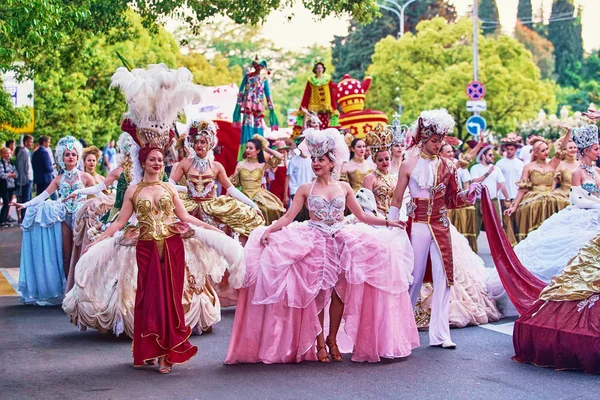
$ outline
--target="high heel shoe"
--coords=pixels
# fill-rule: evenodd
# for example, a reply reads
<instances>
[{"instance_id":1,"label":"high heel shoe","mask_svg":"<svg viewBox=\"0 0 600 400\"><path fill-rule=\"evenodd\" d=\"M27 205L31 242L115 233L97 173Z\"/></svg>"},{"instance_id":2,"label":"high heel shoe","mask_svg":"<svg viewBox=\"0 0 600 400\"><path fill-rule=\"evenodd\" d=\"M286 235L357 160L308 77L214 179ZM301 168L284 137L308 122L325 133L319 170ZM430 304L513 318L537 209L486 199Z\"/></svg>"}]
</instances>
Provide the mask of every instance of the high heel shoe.
<instances>
[{"instance_id":1,"label":"high heel shoe","mask_svg":"<svg viewBox=\"0 0 600 400\"><path fill-rule=\"evenodd\" d=\"M327 354L326 348L324 345L322 346L317 345L317 358L319 362L324 363L329 363L330 361L330 360ZM319 356L319 352L322 350L325 350L325 356Z\"/></svg>"},{"instance_id":2,"label":"high heel shoe","mask_svg":"<svg viewBox=\"0 0 600 400\"><path fill-rule=\"evenodd\" d=\"M337 343L333 340L328 340L327 339L326 344L329 349L329 353L331 357L334 362L339 362L343 361L343 359L338 347Z\"/></svg>"}]
</instances>

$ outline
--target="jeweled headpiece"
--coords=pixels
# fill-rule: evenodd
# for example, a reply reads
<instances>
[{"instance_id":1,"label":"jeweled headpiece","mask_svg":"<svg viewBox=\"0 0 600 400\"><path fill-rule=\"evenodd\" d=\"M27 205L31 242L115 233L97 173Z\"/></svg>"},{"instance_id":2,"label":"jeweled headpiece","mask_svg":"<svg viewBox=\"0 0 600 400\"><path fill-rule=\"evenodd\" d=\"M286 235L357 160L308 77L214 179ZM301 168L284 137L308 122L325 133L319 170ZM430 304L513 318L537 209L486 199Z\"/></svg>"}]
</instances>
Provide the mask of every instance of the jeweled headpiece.
<instances>
[{"instance_id":1,"label":"jeweled headpiece","mask_svg":"<svg viewBox=\"0 0 600 400\"><path fill-rule=\"evenodd\" d=\"M599 135L598 126L590 124L591 125L585 125L578 127L573 128L571 131L571 135L573 140L577 146L579 150L583 150L588 148L594 144L598 144L599 140Z\"/></svg>"},{"instance_id":2,"label":"jeweled headpiece","mask_svg":"<svg viewBox=\"0 0 600 400\"><path fill-rule=\"evenodd\" d=\"M305 146L312 158L318 158L326 155L338 166L349 159L349 150L344 140L344 136L335 128L330 128L323 130L309 128L304 130L303 135L302 136L306 139L300 144L301 148Z\"/></svg>"},{"instance_id":3,"label":"jeweled headpiece","mask_svg":"<svg viewBox=\"0 0 600 400\"><path fill-rule=\"evenodd\" d=\"M408 131L408 126L401 124L399 118L399 114L394 114L394 118L392 124L387 127L392 131L393 135L392 145L405 145Z\"/></svg>"},{"instance_id":4,"label":"jeweled headpiece","mask_svg":"<svg viewBox=\"0 0 600 400\"><path fill-rule=\"evenodd\" d=\"M82 160L83 147L81 143L73 136L67 135L59 140L56 147L55 152L55 159L58 163L62 170L65 170L65 166L63 158L64 152L67 150L75 150L78 156L78 160Z\"/></svg>"},{"instance_id":5,"label":"jeweled headpiece","mask_svg":"<svg viewBox=\"0 0 600 400\"><path fill-rule=\"evenodd\" d=\"M442 140L446 134L452 131L455 125L455 121L445 108L433 110L423 111L416 122L415 137L414 143L425 143L434 136L438 136Z\"/></svg>"},{"instance_id":6,"label":"jeweled headpiece","mask_svg":"<svg viewBox=\"0 0 600 400\"><path fill-rule=\"evenodd\" d=\"M189 132L187 138L189 145L193 147L193 145L198 139L202 137L206 139L208 144L208 151L212 150L217 144L217 125L213 121L207 120L200 120L196 121L193 121L189 129Z\"/></svg>"},{"instance_id":7,"label":"jeweled headpiece","mask_svg":"<svg viewBox=\"0 0 600 400\"><path fill-rule=\"evenodd\" d=\"M365 140L366 144L370 147L373 152L381 151L385 150L389 150L392 145L394 137L392 130L388 128L381 124L377 124L374 130L370 131L366 134Z\"/></svg>"}]
</instances>

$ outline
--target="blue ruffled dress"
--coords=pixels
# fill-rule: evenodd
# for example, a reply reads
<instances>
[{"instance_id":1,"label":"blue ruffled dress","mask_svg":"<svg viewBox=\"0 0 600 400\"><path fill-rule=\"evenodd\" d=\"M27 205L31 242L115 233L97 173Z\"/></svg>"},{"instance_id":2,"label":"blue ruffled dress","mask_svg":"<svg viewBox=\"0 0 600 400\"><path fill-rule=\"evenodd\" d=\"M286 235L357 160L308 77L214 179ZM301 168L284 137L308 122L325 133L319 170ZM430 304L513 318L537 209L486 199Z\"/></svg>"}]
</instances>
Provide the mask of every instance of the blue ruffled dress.
<instances>
[{"instance_id":1,"label":"blue ruffled dress","mask_svg":"<svg viewBox=\"0 0 600 400\"><path fill-rule=\"evenodd\" d=\"M22 302L26 304L51 305L61 304L63 297L66 280L63 265L62 242L62 232L61 223L66 219L67 209L62 201L45 201L37 205L29 207L21 227L23 232L20 264L19 287Z\"/></svg>"}]
</instances>

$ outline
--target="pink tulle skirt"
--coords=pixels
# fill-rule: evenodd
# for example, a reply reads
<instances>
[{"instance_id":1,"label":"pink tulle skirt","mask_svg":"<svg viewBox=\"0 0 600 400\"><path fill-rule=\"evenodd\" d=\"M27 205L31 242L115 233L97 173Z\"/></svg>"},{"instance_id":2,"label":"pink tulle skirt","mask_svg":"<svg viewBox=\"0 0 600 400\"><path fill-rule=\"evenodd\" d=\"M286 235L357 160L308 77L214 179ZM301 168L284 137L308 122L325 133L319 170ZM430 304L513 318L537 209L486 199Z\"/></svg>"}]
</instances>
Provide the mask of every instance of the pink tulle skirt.
<instances>
[{"instance_id":1,"label":"pink tulle skirt","mask_svg":"<svg viewBox=\"0 0 600 400\"><path fill-rule=\"evenodd\" d=\"M317 315L327 307L334 289L344 304L342 327L336 336L342 353L353 353L352 361L378 362L382 358L408 357L414 347L419 347L419 339L408 291L412 279L413 253L406 231L398 229L377 229L363 224L345 225L335 233L326 232L305 222L292 224L270 235L269 246L263 247L259 242L266 228L262 227L252 232L245 248L247 274L239 296L230 343L225 363L290 363L316 359L316 338L322 329Z\"/></svg>"}]
</instances>

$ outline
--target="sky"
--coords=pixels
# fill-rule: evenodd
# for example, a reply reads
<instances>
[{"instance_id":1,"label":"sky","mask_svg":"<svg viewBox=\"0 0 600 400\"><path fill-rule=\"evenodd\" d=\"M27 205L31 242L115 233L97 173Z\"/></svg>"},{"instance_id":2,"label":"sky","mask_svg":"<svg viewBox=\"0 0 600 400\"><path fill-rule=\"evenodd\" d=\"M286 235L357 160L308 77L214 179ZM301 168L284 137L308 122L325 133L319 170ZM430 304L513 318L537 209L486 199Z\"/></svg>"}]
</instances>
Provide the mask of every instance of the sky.
<instances>
[{"instance_id":1,"label":"sky","mask_svg":"<svg viewBox=\"0 0 600 400\"><path fill-rule=\"evenodd\" d=\"M265 37L271 40L280 47L287 49L297 49L315 44L328 45L335 35L347 35L348 18L340 18L330 17L318 22L301 4L297 4L293 9L275 12L270 15L263 26L263 33ZM600 0L575 0L576 5L583 5L583 37L585 50L589 52L600 47L600 4ZM516 20L518 0L497 0L503 31L508 34L512 33ZM456 7L459 17L467 14L474 0L450 0ZM546 19L550 16L552 0L532 0L534 15L538 13L539 8L544 5ZM287 22L287 16L294 14L291 22Z\"/></svg>"}]
</instances>

